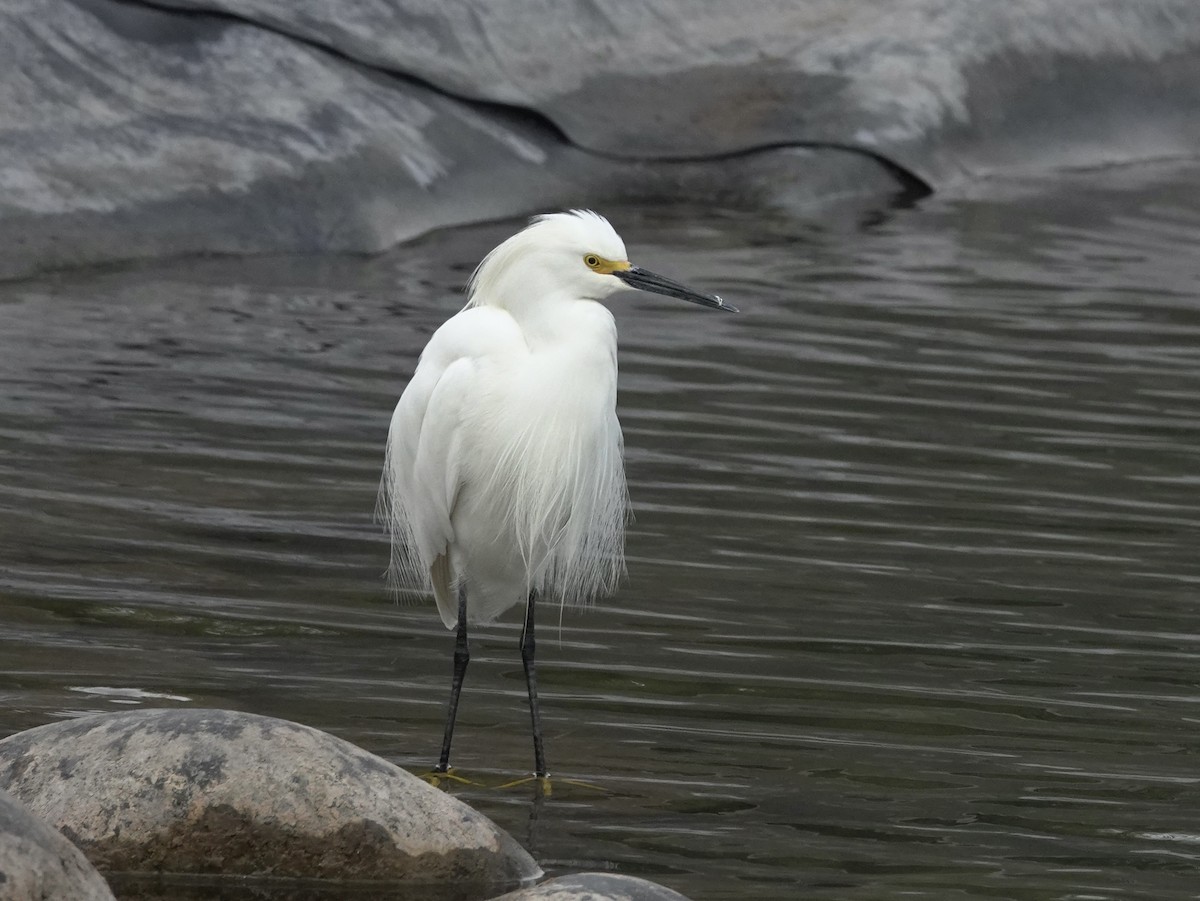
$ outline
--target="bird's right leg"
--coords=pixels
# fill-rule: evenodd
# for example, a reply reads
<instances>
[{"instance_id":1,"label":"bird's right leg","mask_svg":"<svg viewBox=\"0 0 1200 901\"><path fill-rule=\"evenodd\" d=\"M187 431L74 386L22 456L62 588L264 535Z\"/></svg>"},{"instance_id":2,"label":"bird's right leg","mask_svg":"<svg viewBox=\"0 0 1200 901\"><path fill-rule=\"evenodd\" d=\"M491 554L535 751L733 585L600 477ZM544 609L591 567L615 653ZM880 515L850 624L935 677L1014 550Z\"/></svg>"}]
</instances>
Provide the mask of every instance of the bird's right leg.
<instances>
[{"instance_id":1,"label":"bird's right leg","mask_svg":"<svg viewBox=\"0 0 1200 901\"><path fill-rule=\"evenodd\" d=\"M458 591L458 619L451 693L440 759L438 764L434 769L435 773L448 773L450 751L458 705L463 681L469 658L469 652L467 628L467 594L465 584L460 584Z\"/></svg>"},{"instance_id":2,"label":"bird's right leg","mask_svg":"<svg viewBox=\"0 0 1200 901\"><path fill-rule=\"evenodd\" d=\"M539 780L546 779L548 775L546 771L538 700L535 655L535 604L538 593L534 590L528 594L525 623L520 647L527 683L535 757L535 778Z\"/></svg>"}]
</instances>

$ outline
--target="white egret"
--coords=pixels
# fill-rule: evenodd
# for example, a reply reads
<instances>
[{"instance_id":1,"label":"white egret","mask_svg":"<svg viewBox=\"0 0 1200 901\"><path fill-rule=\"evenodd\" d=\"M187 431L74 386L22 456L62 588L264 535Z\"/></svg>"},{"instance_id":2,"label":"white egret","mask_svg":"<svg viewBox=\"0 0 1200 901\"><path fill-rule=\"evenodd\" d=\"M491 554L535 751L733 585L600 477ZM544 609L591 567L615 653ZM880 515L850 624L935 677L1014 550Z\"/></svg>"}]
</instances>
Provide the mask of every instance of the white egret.
<instances>
[{"instance_id":1,"label":"white egret","mask_svg":"<svg viewBox=\"0 0 1200 901\"><path fill-rule=\"evenodd\" d=\"M659 293L720 310L737 311L718 296L700 293L629 263L623 241L605 218L587 210L535 217L527 228L501 243L483 259L469 282L467 305L435 331L395 409L389 431L380 503L392 540L390 576L394 583L431 587L445 626L457 630L451 696L437 773L447 772L459 695L469 658L468 624L486 623L520 602L527 603L520 649L529 695L537 778L546 777L537 695L534 608L539 596L577 605L611 592L624 569L624 533L628 501L623 465L623 438L615 410L617 373L615 320L598 301L626 287Z\"/></svg>"}]
</instances>

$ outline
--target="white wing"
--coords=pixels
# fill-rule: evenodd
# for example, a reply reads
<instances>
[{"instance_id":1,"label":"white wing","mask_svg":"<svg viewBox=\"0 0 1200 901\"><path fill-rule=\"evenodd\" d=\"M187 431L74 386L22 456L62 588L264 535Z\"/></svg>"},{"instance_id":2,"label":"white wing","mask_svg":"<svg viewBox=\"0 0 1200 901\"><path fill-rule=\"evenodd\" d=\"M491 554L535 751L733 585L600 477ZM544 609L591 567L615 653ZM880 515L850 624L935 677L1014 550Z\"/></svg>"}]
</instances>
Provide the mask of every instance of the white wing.
<instances>
[{"instance_id":1,"label":"white wing","mask_svg":"<svg viewBox=\"0 0 1200 901\"><path fill-rule=\"evenodd\" d=\"M389 578L394 588L406 585L432 587L444 622L452 628L457 619L456 603L451 595L445 554L454 537L451 518L461 482L461 429L466 408L479 393L477 383L482 362L525 346L518 327L509 314L496 308L474 307L459 312L434 333L422 354L413 377L396 406L389 430L385 467L380 492L380 509L391 534L392 550Z\"/></svg>"}]
</instances>

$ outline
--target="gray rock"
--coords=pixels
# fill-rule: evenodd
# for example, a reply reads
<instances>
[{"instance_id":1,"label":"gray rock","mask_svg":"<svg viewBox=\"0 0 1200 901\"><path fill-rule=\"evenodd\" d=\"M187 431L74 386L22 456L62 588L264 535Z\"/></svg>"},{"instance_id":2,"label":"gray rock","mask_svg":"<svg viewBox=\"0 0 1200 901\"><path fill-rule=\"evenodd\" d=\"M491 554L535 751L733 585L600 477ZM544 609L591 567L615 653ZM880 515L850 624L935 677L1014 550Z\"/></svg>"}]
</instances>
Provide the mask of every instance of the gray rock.
<instances>
[{"instance_id":1,"label":"gray rock","mask_svg":"<svg viewBox=\"0 0 1200 901\"><path fill-rule=\"evenodd\" d=\"M695 4L682 0L631 0L618 10L587 0L498 0L480 5L408 0L333 5L322 0L162 0L146 5L114 0L0 0L0 279L58 267L189 254L371 253L439 227L560 208L699 199L708 204L782 207L809 217L848 195L881 206L898 191L942 186L994 172L1101 164L1195 154L1200 138L1200 4L1192 0L1008 0L772 0Z\"/></svg>"},{"instance_id":2,"label":"gray rock","mask_svg":"<svg viewBox=\"0 0 1200 901\"><path fill-rule=\"evenodd\" d=\"M1190 0L1006 0L776 0L708 2L699 7L688 0L634 0L616 5L583 0L494 0L486 4L447 4L434 0L404 0L346 5L313 0L164 0L173 7L221 10L338 51L375 67L406 73L451 94L535 110L555 123L578 147L628 157L703 157L783 144L854 146L875 152L937 185L964 172L1098 163L1196 153L1200 125L1200 4Z\"/></svg>"},{"instance_id":3,"label":"gray rock","mask_svg":"<svg viewBox=\"0 0 1200 901\"><path fill-rule=\"evenodd\" d=\"M531 128L480 112L418 85L397 81L266 30L214 17L168 13L102 0L0 0L0 277L11 277L58 265L194 253L373 252L436 226L510 212L531 172L553 186L543 171L555 149Z\"/></svg>"},{"instance_id":4,"label":"gray rock","mask_svg":"<svg viewBox=\"0 0 1200 901\"><path fill-rule=\"evenodd\" d=\"M468 104L409 79L393 77L269 30L225 17L173 13L107 0L0 0L0 278L16 278L55 267L190 254L372 253L437 227L549 209L690 196L743 200L766 196L772 205L804 206L845 195L887 197L899 187L885 166L845 151L774 150L737 159L671 165L598 157L568 145L546 123L493 107Z\"/></svg>"},{"instance_id":5,"label":"gray rock","mask_svg":"<svg viewBox=\"0 0 1200 901\"><path fill-rule=\"evenodd\" d=\"M552 879L538 885L502 895L491 901L689 901L686 897L670 889L655 883L635 877L601 873L582 873Z\"/></svg>"},{"instance_id":6,"label":"gray rock","mask_svg":"<svg viewBox=\"0 0 1200 901\"><path fill-rule=\"evenodd\" d=\"M8 793L0 791L0 897L9 901L23 901L35 899L70 899L74 901L112 901L113 896L104 880L79 850L60 834L35 816Z\"/></svg>"},{"instance_id":7,"label":"gray rock","mask_svg":"<svg viewBox=\"0 0 1200 901\"><path fill-rule=\"evenodd\" d=\"M410 881L504 887L525 883L541 875L537 864L512 838L478 813L399 768L327 733L282 720L222 710L143 710L69 720L29 730L0 741L0 784L37 814L64 833L102 870L231 874L324 879Z\"/></svg>"}]
</instances>

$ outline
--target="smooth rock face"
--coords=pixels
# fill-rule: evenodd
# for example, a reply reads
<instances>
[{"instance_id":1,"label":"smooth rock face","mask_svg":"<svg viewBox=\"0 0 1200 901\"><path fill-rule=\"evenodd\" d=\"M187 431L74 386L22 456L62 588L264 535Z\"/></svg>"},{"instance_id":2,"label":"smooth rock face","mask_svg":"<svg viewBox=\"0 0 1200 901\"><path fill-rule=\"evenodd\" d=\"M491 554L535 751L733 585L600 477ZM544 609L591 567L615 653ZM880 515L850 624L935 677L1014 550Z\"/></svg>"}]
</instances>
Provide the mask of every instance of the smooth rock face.
<instances>
[{"instance_id":1,"label":"smooth rock face","mask_svg":"<svg viewBox=\"0 0 1200 901\"><path fill-rule=\"evenodd\" d=\"M640 878L604 873L581 873L549 880L539 885L502 895L492 901L689 901L686 897L668 888Z\"/></svg>"},{"instance_id":2,"label":"smooth rock face","mask_svg":"<svg viewBox=\"0 0 1200 901\"><path fill-rule=\"evenodd\" d=\"M630 0L618 9L586 0L494 0L480 5L417 0L330 3L318 0L0 0L0 278L17 278L56 267L187 254L372 253L441 226L564 208L693 201L757 208L763 203L809 216L847 191L883 207L898 190L937 189L990 173L1105 164L1195 154L1200 137L1200 4L1193 0L777 0L693 3L688 0Z\"/></svg>"},{"instance_id":3,"label":"smooth rock face","mask_svg":"<svg viewBox=\"0 0 1200 901\"><path fill-rule=\"evenodd\" d=\"M529 855L486 818L401 769L333 736L287 721L222 710L169 709L94 716L38 727L0 741L0 785L72 840L101 870L233 874L349 880L381 880L509 886L534 880L541 871Z\"/></svg>"},{"instance_id":4,"label":"smooth rock face","mask_svg":"<svg viewBox=\"0 0 1200 901\"><path fill-rule=\"evenodd\" d=\"M552 190L555 180L542 172L556 146L528 126L483 113L419 85L398 81L258 27L209 16L168 13L105 0L0 0L0 277L14 277L51 266L190 253L375 252L432 227L511 212L532 172Z\"/></svg>"},{"instance_id":5,"label":"smooth rock face","mask_svg":"<svg viewBox=\"0 0 1200 901\"><path fill-rule=\"evenodd\" d=\"M312 0L165 0L172 7L221 10L326 46L370 65L411 75L454 95L504 103L540 112L580 147L633 158L701 157L784 144L830 144L871 149L937 185L960 172L1099 163L1194 153L1200 133L1200 5L1192 0L1004 0L727 0L696 5L688 0L630 0L616 7L585 0L494 0L485 4L446 4L438 0L399 0L345 5Z\"/></svg>"},{"instance_id":6,"label":"smooth rock face","mask_svg":"<svg viewBox=\"0 0 1200 901\"><path fill-rule=\"evenodd\" d=\"M555 130L536 118L456 100L417 82L387 75L275 32L226 17L168 12L110 0L0 0L0 278L18 278L56 267L191 254L372 253L440 226L553 209L699 197L809 209L814 202L846 195L888 197L902 187L888 169L867 156L840 150L775 149L733 160L635 163L588 154L565 143Z\"/></svg>"},{"instance_id":7,"label":"smooth rock face","mask_svg":"<svg viewBox=\"0 0 1200 901\"><path fill-rule=\"evenodd\" d=\"M73 901L112 901L113 896L104 880L79 850L60 834L40 820L8 793L0 790L0 898L9 901L23 901L37 899L69 899Z\"/></svg>"}]
</instances>

